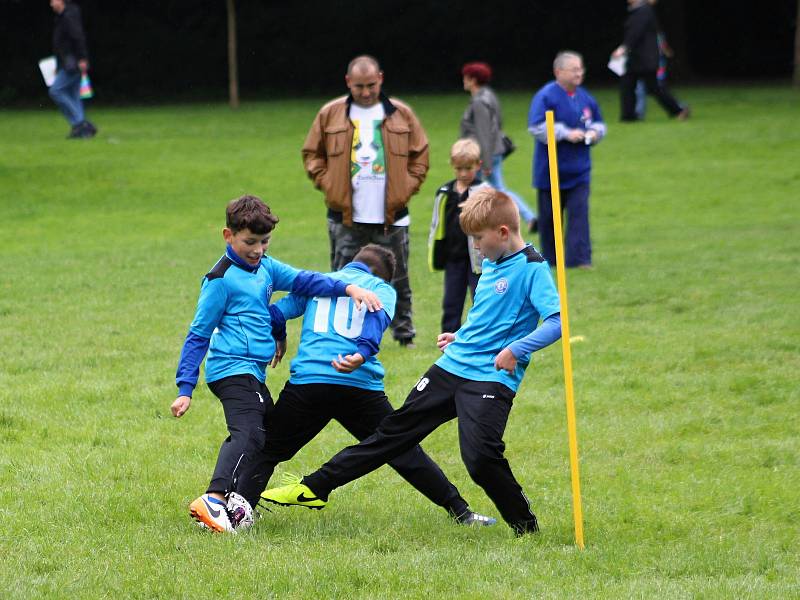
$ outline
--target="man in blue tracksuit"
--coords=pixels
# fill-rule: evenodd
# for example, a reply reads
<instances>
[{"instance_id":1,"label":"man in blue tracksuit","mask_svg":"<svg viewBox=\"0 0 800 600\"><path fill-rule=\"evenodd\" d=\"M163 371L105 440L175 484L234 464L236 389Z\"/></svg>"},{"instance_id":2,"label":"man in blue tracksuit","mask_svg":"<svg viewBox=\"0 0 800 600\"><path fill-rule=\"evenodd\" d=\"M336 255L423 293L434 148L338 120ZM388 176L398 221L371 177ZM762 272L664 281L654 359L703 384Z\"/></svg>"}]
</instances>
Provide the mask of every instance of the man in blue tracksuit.
<instances>
[{"instance_id":1,"label":"man in blue tracksuit","mask_svg":"<svg viewBox=\"0 0 800 600\"><path fill-rule=\"evenodd\" d=\"M290 378L283 389L266 426L266 441L262 452L250 460L237 479L236 492L255 507L277 464L288 460L309 442L333 419L360 441L373 433L383 418L394 411L383 390L384 369L377 356L381 340L395 313L396 293L391 284L395 269L395 259L392 251L374 243L363 247L347 265L328 276L374 292L383 303L383 310L372 312L356 309L349 298L311 298L292 293L273 305L274 331L285 329L285 320L303 316L302 332L297 355L291 362ZM495 520L472 512L455 487L418 444L388 463L404 478L434 503L444 508L458 523L468 525L491 525Z\"/></svg>"},{"instance_id":2,"label":"man in blue tracksuit","mask_svg":"<svg viewBox=\"0 0 800 600\"><path fill-rule=\"evenodd\" d=\"M362 301L372 311L382 306L375 294L351 284L309 271L301 271L265 255L272 233L278 219L258 197L243 196L228 203L223 236L227 244L226 252L203 279L196 311L182 350L176 376L179 393L171 408L174 417L180 417L190 408L192 392L198 382L199 368L207 351L205 378L211 390L221 401L230 435L221 446L213 476L206 492L190 504L190 515L201 524L217 532L233 530L226 506L226 497L232 490L237 472L263 443L264 422L268 419L273 403L265 383L265 369L276 354L269 304L273 291L290 291L298 295L335 297L349 295L361 306Z\"/></svg>"},{"instance_id":3,"label":"man in blue tracksuit","mask_svg":"<svg viewBox=\"0 0 800 600\"><path fill-rule=\"evenodd\" d=\"M562 210L567 210L565 267L591 268L592 254L589 221L589 205L591 166L590 148L605 136L606 128L597 102L581 85L585 71L581 54L565 50L557 55L554 62L555 80L542 87L533 98L529 111L528 122L529 131L536 139L533 169L534 186L538 191L539 227L542 255L552 267L556 261L545 113L550 110L554 111L555 131Z\"/></svg>"}]
</instances>

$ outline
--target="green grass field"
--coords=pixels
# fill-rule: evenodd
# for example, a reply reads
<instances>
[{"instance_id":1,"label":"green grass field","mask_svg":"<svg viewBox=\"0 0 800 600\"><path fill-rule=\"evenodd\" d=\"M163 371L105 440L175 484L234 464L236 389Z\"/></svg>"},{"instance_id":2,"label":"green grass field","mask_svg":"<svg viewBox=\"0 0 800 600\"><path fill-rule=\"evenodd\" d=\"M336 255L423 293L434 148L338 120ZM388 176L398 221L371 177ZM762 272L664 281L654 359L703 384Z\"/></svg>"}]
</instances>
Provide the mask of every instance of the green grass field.
<instances>
[{"instance_id":1,"label":"green grass field","mask_svg":"<svg viewBox=\"0 0 800 600\"><path fill-rule=\"evenodd\" d=\"M322 99L247 104L236 113L221 104L90 110L102 133L93 141L65 141L66 124L55 110L0 112L0 574L4 597L137 598L536 598L597 597L731 598L800 597L799 533L800 267L800 135L797 94L782 88L681 89L695 111L689 123L669 122L652 101L646 124L617 124L617 96L610 90L597 93L610 127L608 139L595 149L592 212L595 270L568 273L572 335L584 338L573 349L587 547L581 552L574 545L560 343L538 354L515 401L506 437L508 458L539 516L543 533L518 540L505 525L476 531L460 528L386 467L336 492L327 510L275 509L249 533L235 537L204 534L188 520L186 504L204 490L225 430L220 404L202 385L188 414L179 421L170 417L176 363L202 277L221 253L225 201L247 192L262 196L282 218L269 252L299 267L327 270L328 247L322 198L303 173L298 149ZM434 340L440 316L441 276L426 269L425 248L433 191L450 176L447 158L467 96L408 96L430 134L432 166L427 182L412 204L412 280L419 347L402 351L387 336L381 356L387 368L386 390L396 406L437 355ZM507 129L520 147L504 167L509 186L534 201L529 179L532 144L524 128L529 95L504 94ZM437 430L424 445L477 511L497 515L492 503L468 478L459 456L454 422ZM280 471L307 472L352 440L333 424ZM275 397L288 375L288 360L267 379ZM297 325L290 328L290 357L297 342Z\"/></svg>"}]
</instances>

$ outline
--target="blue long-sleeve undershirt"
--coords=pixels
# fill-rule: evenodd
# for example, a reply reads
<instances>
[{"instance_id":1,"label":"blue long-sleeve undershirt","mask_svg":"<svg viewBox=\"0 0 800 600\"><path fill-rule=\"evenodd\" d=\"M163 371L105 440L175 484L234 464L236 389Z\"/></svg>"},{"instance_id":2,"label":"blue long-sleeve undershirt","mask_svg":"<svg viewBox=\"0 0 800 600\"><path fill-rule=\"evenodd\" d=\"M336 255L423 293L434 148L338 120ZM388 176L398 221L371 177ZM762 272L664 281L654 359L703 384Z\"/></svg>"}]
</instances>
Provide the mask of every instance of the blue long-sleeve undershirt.
<instances>
[{"instance_id":1,"label":"blue long-sleeve undershirt","mask_svg":"<svg viewBox=\"0 0 800 600\"><path fill-rule=\"evenodd\" d=\"M181 352L179 363L176 375L176 383L179 389L179 396L187 396L191 397L199 377L199 368L209 347L210 339L199 336L190 331L188 333Z\"/></svg>"},{"instance_id":2,"label":"blue long-sleeve undershirt","mask_svg":"<svg viewBox=\"0 0 800 600\"><path fill-rule=\"evenodd\" d=\"M317 296L328 297L333 297L346 296L346 289L349 284L317 272L303 270L299 272L293 282L291 292L299 296L313 297Z\"/></svg>"},{"instance_id":3,"label":"blue long-sleeve undershirt","mask_svg":"<svg viewBox=\"0 0 800 600\"><path fill-rule=\"evenodd\" d=\"M365 360L378 353L381 340L384 332L389 325L391 321L388 315L383 309L382 311L368 312L365 317L361 334L356 340L357 349L359 354L363 356Z\"/></svg>"},{"instance_id":4,"label":"blue long-sleeve undershirt","mask_svg":"<svg viewBox=\"0 0 800 600\"><path fill-rule=\"evenodd\" d=\"M272 336L277 341L281 341L285 340L287 336L286 321L287 321L282 311L274 304L270 304L268 308L270 313L272 326Z\"/></svg>"},{"instance_id":5,"label":"blue long-sleeve undershirt","mask_svg":"<svg viewBox=\"0 0 800 600\"><path fill-rule=\"evenodd\" d=\"M508 347L517 360L529 359L531 354L557 341L561 336L561 329L560 312L550 316L541 323L541 325L528 335L510 344Z\"/></svg>"}]
</instances>

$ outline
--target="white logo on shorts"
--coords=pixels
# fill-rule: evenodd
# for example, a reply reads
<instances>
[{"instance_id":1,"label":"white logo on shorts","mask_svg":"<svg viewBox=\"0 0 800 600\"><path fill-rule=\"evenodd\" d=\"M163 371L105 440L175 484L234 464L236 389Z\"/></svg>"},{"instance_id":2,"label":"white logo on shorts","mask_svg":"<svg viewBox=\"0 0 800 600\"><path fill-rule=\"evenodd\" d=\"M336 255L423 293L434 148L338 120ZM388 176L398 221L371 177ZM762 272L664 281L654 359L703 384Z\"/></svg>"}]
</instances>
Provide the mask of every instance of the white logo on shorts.
<instances>
[{"instance_id":1,"label":"white logo on shorts","mask_svg":"<svg viewBox=\"0 0 800 600\"><path fill-rule=\"evenodd\" d=\"M423 391L429 382L429 378L425 377L422 377L418 382L416 386L417 391Z\"/></svg>"},{"instance_id":2,"label":"white logo on shorts","mask_svg":"<svg viewBox=\"0 0 800 600\"><path fill-rule=\"evenodd\" d=\"M264 402L263 398L259 392L256 392L257 395L259 399L260 403L264 403Z\"/></svg>"}]
</instances>

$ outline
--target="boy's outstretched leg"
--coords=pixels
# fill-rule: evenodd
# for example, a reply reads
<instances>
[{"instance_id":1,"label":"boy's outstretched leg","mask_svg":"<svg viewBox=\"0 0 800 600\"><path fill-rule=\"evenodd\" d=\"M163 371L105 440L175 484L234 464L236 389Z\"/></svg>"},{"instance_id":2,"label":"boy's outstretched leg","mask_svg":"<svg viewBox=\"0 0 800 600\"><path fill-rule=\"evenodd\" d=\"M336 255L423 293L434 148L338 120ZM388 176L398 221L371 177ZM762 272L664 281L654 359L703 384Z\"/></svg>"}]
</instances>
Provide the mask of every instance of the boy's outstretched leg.
<instances>
[{"instance_id":1,"label":"boy's outstretched leg","mask_svg":"<svg viewBox=\"0 0 800 600\"><path fill-rule=\"evenodd\" d=\"M455 411L452 399L453 385L447 385L447 378L460 379L433 365L412 389L403 406L382 420L376 432L359 444L348 447L342 450L315 472L303 478L302 483L319 500L326 501L331 491L372 471L414 447L440 425L455 418ZM291 485L265 491L261 498L274 503L304 505L303 501L293 497L304 491Z\"/></svg>"},{"instance_id":2,"label":"boy's outstretched leg","mask_svg":"<svg viewBox=\"0 0 800 600\"><path fill-rule=\"evenodd\" d=\"M330 420L330 404L339 400L330 396L331 389L339 386L315 384L300 385L287 382L265 424L266 440L263 447L241 469L237 478L236 491L240 494L255 508L277 464L290 460L293 456L323 430Z\"/></svg>"},{"instance_id":3,"label":"boy's outstretched leg","mask_svg":"<svg viewBox=\"0 0 800 600\"><path fill-rule=\"evenodd\" d=\"M462 458L472 479L482 487L497 507L502 517L518 535L538 530L538 525L527 498L515 478L504 455L505 445L502 438L515 394L509 388L499 383L469 381L457 389L455 401L458 417L459 436Z\"/></svg>"},{"instance_id":4,"label":"boy's outstretched leg","mask_svg":"<svg viewBox=\"0 0 800 600\"><path fill-rule=\"evenodd\" d=\"M449 480L435 461L430 458L421 446L417 445L395 458L388 463L397 473L433 503L443 508L459 524L484 526L496 523L496 519L473 512L456 487ZM342 409L334 415L344 428L360 441L364 440L377 430L382 420L394 411L385 393L351 388L351 401L341 404Z\"/></svg>"}]
</instances>

